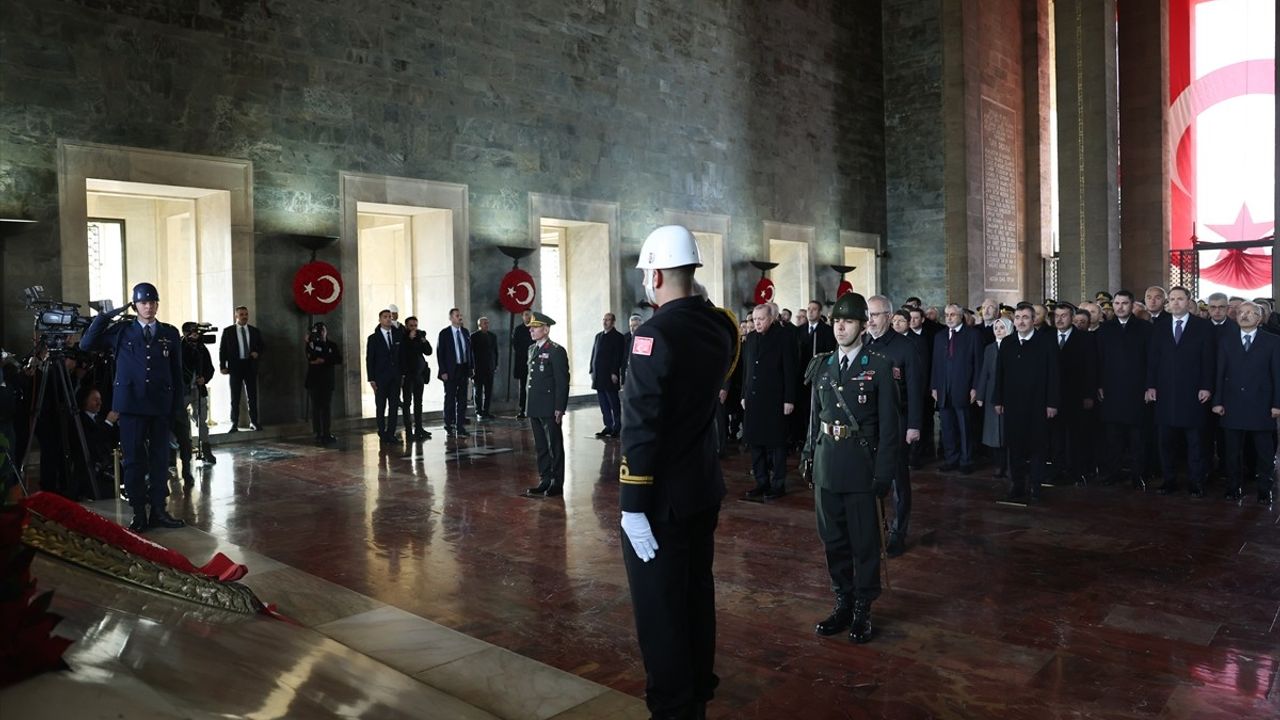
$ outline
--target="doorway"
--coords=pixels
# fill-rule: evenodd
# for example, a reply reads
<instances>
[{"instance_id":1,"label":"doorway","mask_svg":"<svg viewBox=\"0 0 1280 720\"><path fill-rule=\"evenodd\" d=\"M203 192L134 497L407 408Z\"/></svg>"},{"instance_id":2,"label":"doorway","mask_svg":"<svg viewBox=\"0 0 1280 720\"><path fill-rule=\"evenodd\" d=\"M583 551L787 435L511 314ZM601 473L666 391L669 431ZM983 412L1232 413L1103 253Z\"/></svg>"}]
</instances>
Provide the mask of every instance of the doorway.
<instances>
[{"instance_id":1,"label":"doorway","mask_svg":"<svg viewBox=\"0 0 1280 720\"><path fill-rule=\"evenodd\" d=\"M846 274L845 278L851 283L854 291L868 298L878 293L877 274L876 266L878 262L875 251L869 248L853 247L845 247L842 264L856 268Z\"/></svg>"},{"instance_id":2,"label":"doorway","mask_svg":"<svg viewBox=\"0 0 1280 720\"><path fill-rule=\"evenodd\" d=\"M186 321L207 322L220 326L230 315L235 303L232 296L231 275L232 261L231 194L224 190L87 178L85 199L89 300L109 299L116 308L129 301L132 285L146 281L155 285L161 299L159 318L179 328ZM230 399L227 392L217 392L215 378L211 378L209 425L211 433L226 432L230 425L218 421L230 415ZM219 346L216 339L208 348L217 368Z\"/></svg>"},{"instance_id":3,"label":"doorway","mask_svg":"<svg viewBox=\"0 0 1280 720\"><path fill-rule=\"evenodd\" d=\"M617 316L623 314L613 307L613 268L602 260L609 257L610 229L606 223L543 217L540 221L540 271L539 286L541 311L553 318L557 324L552 330L551 338L566 347L570 360L570 393L586 394L591 392L590 362L595 335L602 330L601 320L606 312L613 312Z\"/></svg>"},{"instance_id":4,"label":"doorway","mask_svg":"<svg viewBox=\"0 0 1280 720\"><path fill-rule=\"evenodd\" d=\"M354 339L359 347L359 367L362 375L360 404L362 417L376 415L374 393L363 376L367 354L364 340L373 330L382 309L394 304L399 308L398 320L402 323L412 315L418 318L420 328L434 348L439 330L447 326L449 309L460 306L454 279L453 210L445 208L430 208L357 201L359 288L357 311L360 331ZM442 410L443 399L435 380L423 394L423 412ZM439 362L433 357L427 358L434 376Z\"/></svg>"},{"instance_id":5,"label":"doorway","mask_svg":"<svg viewBox=\"0 0 1280 720\"><path fill-rule=\"evenodd\" d=\"M807 242L769 238L770 261L779 264L769 273L774 283L774 300L780 308L790 309L793 314L806 308L811 296L809 252L809 246Z\"/></svg>"}]
</instances>

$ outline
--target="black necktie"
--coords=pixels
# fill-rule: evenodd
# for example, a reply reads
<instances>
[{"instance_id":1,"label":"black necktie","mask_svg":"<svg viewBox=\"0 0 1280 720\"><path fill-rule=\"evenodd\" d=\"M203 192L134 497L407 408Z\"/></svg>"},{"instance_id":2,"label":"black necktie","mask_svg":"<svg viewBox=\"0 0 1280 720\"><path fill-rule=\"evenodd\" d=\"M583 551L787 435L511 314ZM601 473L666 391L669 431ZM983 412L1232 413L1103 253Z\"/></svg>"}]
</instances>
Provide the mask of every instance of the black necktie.
<instances>
[{"instance_id":1,"label":"black necktie","mask_svg":"<svg viewBox=\"0 0 1280 720\"><path fill-rule=\"evenodd\" d=\"M145 344L150 345L153 337L151 327L149 324L144 327L143 335Z\"/></svg>"},{"instance_id":2,"label":"black necktie","mask_svg":"<svg viewBox=\"0 0 1280 720\"><path fill-rule=\"evenodd\" d=\"M1245 352L1249 352L1250 348L1251 348L1252 336L1253 335L1249 334L1244 336L1244 348Z\"/></svg>"},{"instance_id":3,"label":"black necktie","mask_svg":"<svg viewBox=\"0 0 1280 720\"><path fill-rule=\"evenodd\" d=\"M841 376L847 372L849 365L849 358L847 355L842 358L840 368Z\"/></svg>"}]
</instances>

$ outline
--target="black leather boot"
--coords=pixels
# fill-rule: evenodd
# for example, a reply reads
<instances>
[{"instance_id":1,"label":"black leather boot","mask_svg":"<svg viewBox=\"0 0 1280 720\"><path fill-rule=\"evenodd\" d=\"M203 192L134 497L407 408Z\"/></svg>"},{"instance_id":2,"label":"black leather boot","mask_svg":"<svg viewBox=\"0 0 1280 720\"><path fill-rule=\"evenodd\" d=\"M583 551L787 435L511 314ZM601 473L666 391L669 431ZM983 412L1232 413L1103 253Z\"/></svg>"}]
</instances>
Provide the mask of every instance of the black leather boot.
<instances>
[{"instance_id":1,"label":"black leather boot","mask_svg":"<svg viewBox=\"0 0 1280 720\"><path fill-rule=\"evenodd\" d=\"M144 506L140 508L134 508L134 515L132 520L128 527L129 530L135 533L145 533L149 526L146 509Z\"/></svg>"},{"instance_id":2,"label":"black leather boot","mask_svg":"<svg viewBox=\"0 0 1280 720\"><path fill-rule=\"evenodd\" d=\"M853 609L850 596L836 595L836 604L831 614L816 625L816 633L823 636L834 635L850 627L853 617Z\"/></svg>"},{"instance_id":3,"label":"black leather boot","mask_svg":"<svg viewBox=\"0 0 1280 720\"><path fill-rule=\"evenodd\" d=\"M853 619L849 634L849 641L859 644L867 643L872 639L873 631L870 613L871 601L863 599L855 599L853 605Z\"/></svg>"},{"instance_id":4,"label":"black leather boot","mask_svg":"<svg viewBox=\"0 0 1280 720\"><path fill-rule=\"evenodd\" d=\"M170 515L167 510L161 507L152 507L150 515L149 527L156 527L173 529L180 528L185 526L185 522Z\"/></svg>"},{"instance_id":5,"label":"black leather boot","mask_svg":"<svg viewBox=\"0 0 1280 720\"><path fill-rule=\"evenodd\" d=\"M901 556L905 551L905 533L894 530L889 535L886 548L886 555L891 558L895 558Z\"/></svg>"}]
</instances>

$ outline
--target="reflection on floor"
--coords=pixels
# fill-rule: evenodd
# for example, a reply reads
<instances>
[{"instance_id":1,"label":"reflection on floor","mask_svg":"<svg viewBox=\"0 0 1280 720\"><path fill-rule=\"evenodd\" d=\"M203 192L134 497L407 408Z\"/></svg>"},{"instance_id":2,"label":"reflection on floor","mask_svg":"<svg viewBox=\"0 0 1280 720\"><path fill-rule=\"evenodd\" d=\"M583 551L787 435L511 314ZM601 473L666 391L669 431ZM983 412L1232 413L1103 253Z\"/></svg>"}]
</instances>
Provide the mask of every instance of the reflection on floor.
<instances>
[{"instance_id":1,"label":"reflection on floor","mask_svg":"<svg viewBox=\"0 0 1280 720\"><path fill-rule=\"evenodd\" d=\"M874 606L880 636L869 646L815 637L811 628L831 605L809 492L793 485L791 496L766 505L736 501L749 486L746 456L734 454L725 464L729 492L717 537L720 690L709 711L714 718L1206 718L1280 717L1280 633L1280 535L1274 510L1211 499L1164 497L1120 487L1053 488L1038 508L996 506L1004 487L983 472L969 477L918 472L909 552L891 563L893 587ZM610 717L608 708L644 691L620 554L617 503L618 442L592 438L599 425L597 411L579 408L565 421L570 472L563 500L527 500L517 494L534 481L532 436L514 419L482 425L465 441L434 440L407 448L380 448L374 435L348 436L333 450L280 441L219 448L219 461L188 496L174 494L170 509L207 532L202 549L243 547L257 594L342 644L366 638L363 654L504 718L513 710L490 697L498 685L516 683L538 717L552 717L569 689L547 691L539 677L511 668L521 655L615 690L578 707L580 717ZM456 631L420 641L422 617ZM263 672L286 673L296 659L271 661ZM209 637L242 634L219 625ZM367 696L340 699L352 708ZM185 618L180 627L205 627Z\"/></svg>"}]
</instances>

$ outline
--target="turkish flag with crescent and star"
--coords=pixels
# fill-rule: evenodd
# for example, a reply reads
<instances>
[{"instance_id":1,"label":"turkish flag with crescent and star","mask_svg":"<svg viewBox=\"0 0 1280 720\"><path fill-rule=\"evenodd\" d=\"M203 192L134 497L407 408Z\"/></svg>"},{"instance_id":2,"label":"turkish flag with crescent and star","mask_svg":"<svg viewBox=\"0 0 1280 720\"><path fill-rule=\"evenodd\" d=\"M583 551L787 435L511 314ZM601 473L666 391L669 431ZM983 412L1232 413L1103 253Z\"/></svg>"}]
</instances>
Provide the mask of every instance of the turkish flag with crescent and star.
<instances>
[{"instance_id":1,"label":"turkish flag with crescent and star","mask_svg":"<svg viewBox=\"0 0 1280 720\"><path fill-rule=\"evenodd\" d=\"M302 311L310 315L322 315L333 311L340 302L344 288L341 275L337 268L328 263L320 261L313 261L302 266L295 275L292 288L294 301Z\"/></svg>"},{"instance_id":2,"label":"turkish flag with crescent and star","mask_svg":"<svg viewBox=\"0 0 1280 720\"><path fill-rule=\"evenodd\" d=\"M511 313L521 313L532 308L533 302L536 296L536 287L533 277L527 272L519 268L512 268L501 280L499 288L498 299L502 306Z\"/></svg>"},{"instance_id":3,"label":"turkish flag with crescent and star","mask_svg":"<svg viewBox=\"0 0 1280 720\"><path fill-rule=\"evenodd\" d=\"M772 302L774 297L774 285L773 281L766 277L760 279L755 288L754 293L754 301L757 305Z\"/></svg>"}]
</instances>

